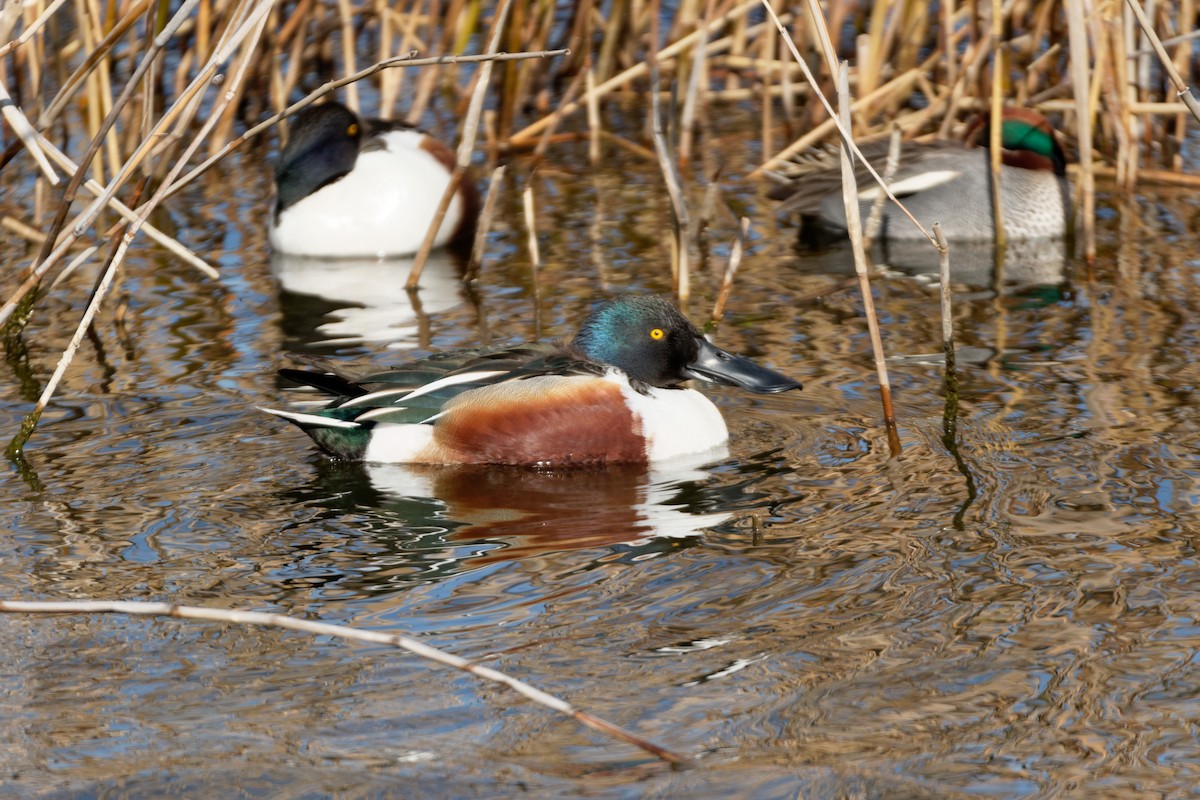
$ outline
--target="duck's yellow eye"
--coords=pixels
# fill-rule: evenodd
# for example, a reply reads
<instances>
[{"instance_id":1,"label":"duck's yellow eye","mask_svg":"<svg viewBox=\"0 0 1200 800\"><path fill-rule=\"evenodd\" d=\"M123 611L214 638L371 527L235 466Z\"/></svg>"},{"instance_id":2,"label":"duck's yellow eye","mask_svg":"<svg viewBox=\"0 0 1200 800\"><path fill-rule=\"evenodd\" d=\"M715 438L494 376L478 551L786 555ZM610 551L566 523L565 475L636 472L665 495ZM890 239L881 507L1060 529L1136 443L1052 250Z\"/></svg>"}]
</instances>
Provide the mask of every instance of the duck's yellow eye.
<instances>
[{"instance_id":1,"label":"duck's yellow eye","mask_svg":"<svg viewBox=\"0 0 1200 800\"><path fill-rule=\"evenodd\" d=\"M347 135L351 137L357 135L359 129L357 123L351 123L347 129Z\"/></svg>"},{"instance_id":2,"label":"duck's yellow eye","mask_svg":"<svg viewBox=\"0 0 1200 800\"><path fill-rule=\"evenodd\" d=\"M650 337L655 340L660 340L664 338L665 332L660 328L655 328L650 331Z\"/></svg>"}]
</instances>

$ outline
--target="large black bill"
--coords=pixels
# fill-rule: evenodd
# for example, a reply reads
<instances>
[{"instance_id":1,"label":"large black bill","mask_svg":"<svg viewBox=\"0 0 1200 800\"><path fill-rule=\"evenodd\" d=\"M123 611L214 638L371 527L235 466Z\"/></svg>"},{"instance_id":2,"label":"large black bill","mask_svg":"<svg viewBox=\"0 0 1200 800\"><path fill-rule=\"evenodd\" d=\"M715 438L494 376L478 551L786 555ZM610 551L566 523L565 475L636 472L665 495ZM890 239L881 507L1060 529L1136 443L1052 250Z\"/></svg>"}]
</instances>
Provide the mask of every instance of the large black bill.
<instances>
[{"instance_id":1,"label":"large black bill","mask_svg":"<svg viewBox=\"0 0 1200 800\"><path fill-rule=\"evenodd\" d=\"M775 371L759 365L747 358L729 353L713 345L704 339L699 339L699 354L684 371L691 377L739 387L758 393L775 393L802 388L802 384Z\"/></svg>"}]
</instances>

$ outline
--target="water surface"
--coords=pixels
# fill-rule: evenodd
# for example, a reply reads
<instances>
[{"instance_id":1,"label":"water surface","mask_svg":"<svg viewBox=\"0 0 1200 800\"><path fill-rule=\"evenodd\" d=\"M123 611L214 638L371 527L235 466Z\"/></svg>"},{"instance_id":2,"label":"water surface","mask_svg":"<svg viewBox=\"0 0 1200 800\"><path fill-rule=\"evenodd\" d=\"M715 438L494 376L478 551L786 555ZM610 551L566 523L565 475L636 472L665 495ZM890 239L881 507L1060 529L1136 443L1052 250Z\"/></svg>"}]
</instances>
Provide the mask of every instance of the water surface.
<instances>
[{"instance_id":1,"label":"water surface","mask_svg":"<svg viewBox=\"0 0 1200 800\"><path fill-rule=\"evenodd\" d=\"M1 795L58 797L248 796L941 797L1185 797L1200 783L1196 535L1199 317L1194 198L1165 191L1103 196L1099 258L1091 268L1062 248L1020 250L997 272L988 253L956 253L955 322L961 353L957 440L947 440L934 254L890 252L873 277L905 453L889 461L864 317L846 252L799 252L790 226L773 219L764 186L739 180L759 159L751 110L733 109L696 172L722 161L724 199L756 224L717 342L803 380L804 392L762 397L724 388L705 389L731 422L729 457L677 472L370 468L327 461L293 428L254 410L292 398L273 374L293 351L382 363L449 347L569 336L592 302L617 291L670 291L667 204L657 165L614 150L596 171L574 145L553 149L532 179L544 265L532 274L519 207L532 162L513 160L479 281L467 288L453 259L433 264L415 310L402 290L407 264L367 265L327 290L321 271L272 263L263 235L270 171L247 152L170 207L184 239L220 264L222 280L208 282L148 244L137 250L110 302L26 451L30 470L4 472L1 595L29 599L143 599L271 611L412 636L517 676L697 761L682 773L505 691L397 651L273 630L159 619L6 616L0 619ZM0 397L13 430L55 364L85 303L93 266L41 301ZM736 220L722 213L700 235L690 313L703 321L717 291Z\"/></svg>"}]
</instances>

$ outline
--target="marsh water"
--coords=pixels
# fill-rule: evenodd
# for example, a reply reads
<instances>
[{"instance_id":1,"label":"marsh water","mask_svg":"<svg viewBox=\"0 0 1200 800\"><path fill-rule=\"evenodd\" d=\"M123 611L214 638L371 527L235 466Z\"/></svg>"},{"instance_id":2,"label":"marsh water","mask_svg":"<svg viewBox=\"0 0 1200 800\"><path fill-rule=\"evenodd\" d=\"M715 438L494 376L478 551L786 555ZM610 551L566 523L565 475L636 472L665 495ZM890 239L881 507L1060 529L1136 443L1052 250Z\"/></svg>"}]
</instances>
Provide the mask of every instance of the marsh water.
<instances>
[{"instance_id":1,"label":"marsh water","mask_svg":"<svg viewBox=\"0 0 1200 800\"><path fill-rule=\"evenodd\" d=\"M954 252L959 391L956 435L948 436L934 252L878 253L873 276L904 454L889 459L867 331L847 249L805 252L748 173L762 159L753 109L731 108L694 174L720 164L723 201L755 224L717 342L804 381L804 392L767 397L705 387L731 424L729 457L673 471L385 468L330 462L298 431L255 409L294 398L274 375L293 352L385 364L443 348L568 336L594 301L621 291L670 292L668 201L657 164L615 149L594 169L582 144L553 147L532 176L528 157L512 158L479 280L466 286L453 258L432 262L415 311L402 287L408 264L272 262L263 231L271 195L268 145L240 153L175 201L158 221L221 268L218 282L205 279L152 245L140 244L25 453L28 464L3 471L0 596L25 599L139 599L268 611L410 636L518 677L694 760L681 771L508 692L395 650L291 632L190 621L112 616L0 616L0 795L57 797L864 797L1115 798L1191 796L1200 782L1200 565L1197 561L1200 299L1195 196L1148 187L1100 196L1099 256L1091 268L1063 247L1015 248L999 269L989 253ZM92 264L41 299L20 348L11 347L1 398L10 436L35 399L77 323L96 273ZM717 292L737 220L721 210L698 236L689 313L703 322ZM543 265L531 271L519 193L533 187ZM27 255L16 238L6 240L5 295Z\"/></svg>"}]
</instances>

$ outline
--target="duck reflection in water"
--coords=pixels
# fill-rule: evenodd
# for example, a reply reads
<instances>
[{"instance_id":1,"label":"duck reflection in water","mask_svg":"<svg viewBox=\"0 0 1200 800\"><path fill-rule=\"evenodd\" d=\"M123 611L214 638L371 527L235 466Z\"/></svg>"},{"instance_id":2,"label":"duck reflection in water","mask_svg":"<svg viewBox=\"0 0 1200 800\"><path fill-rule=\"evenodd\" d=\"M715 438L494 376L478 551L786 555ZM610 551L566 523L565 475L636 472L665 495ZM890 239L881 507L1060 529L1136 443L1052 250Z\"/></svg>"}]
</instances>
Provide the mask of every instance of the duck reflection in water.
<instances>
[{"instance_id":1,"label":"duck reflection in water","mask_svg":"<svg viewBox=\"0 0 1200 800\"><path fill-rule=\"evenodd\" d=\"M419 290L410 295L405 286L413 265L413 258L343 258L335 260L276 253L272 258L272 270L278 282L285 335L289 349L348 346L371 342L386 343L389 348L407 349L419 346L428 318L461 305L464 301L461 279L464 264L461 256L450 250L438 250L431 253L422 271Z\"/></svg>"},{"instance_id":2,"label":"duck reflection in water","mask_svg":"<svg viewBox=\"0 0 1200 800\"><path fill-rule=\"evenodd\" d=\"M719 497L705 494L705 485L713 476L695 463L678 463L649 470L633 464L557 471L483 465L431 466L369 464L365 468L373 488L386 498L432 497L444 504L443 518L460 523L447 537L452 541L501 540L498 548L479 555L476 564L518 559L564 550L608 548L617 545L644 545L652 541L688 537L731 518L720 506ZM657 549L673 547L662 541Z\"/></svg>"},{"instance_id":3,"label":"duck reflection in water","mask_svg":"<svg viewBox=\"0 0 1200 800\"><path fill-rule=\"evenodd\" d=\"M576 550L600 551L596 558L640 559L693 544L704 529L727 522L756 497L740 485L729 485L695 462L674 464L662 469L627 464L553 471L526 468L479 465L432 466L363 464L319 458L313 460L318 473L310 485L288 491L285 499L318 512L303 523L304 536L293 539L297 554L305 561L320 551L325 583L335 582L345 589L379 591L385 587L444 580L490 564L541 558ZM307 582L315 578L306 568Z\"/></svg>"}]
</instances>

